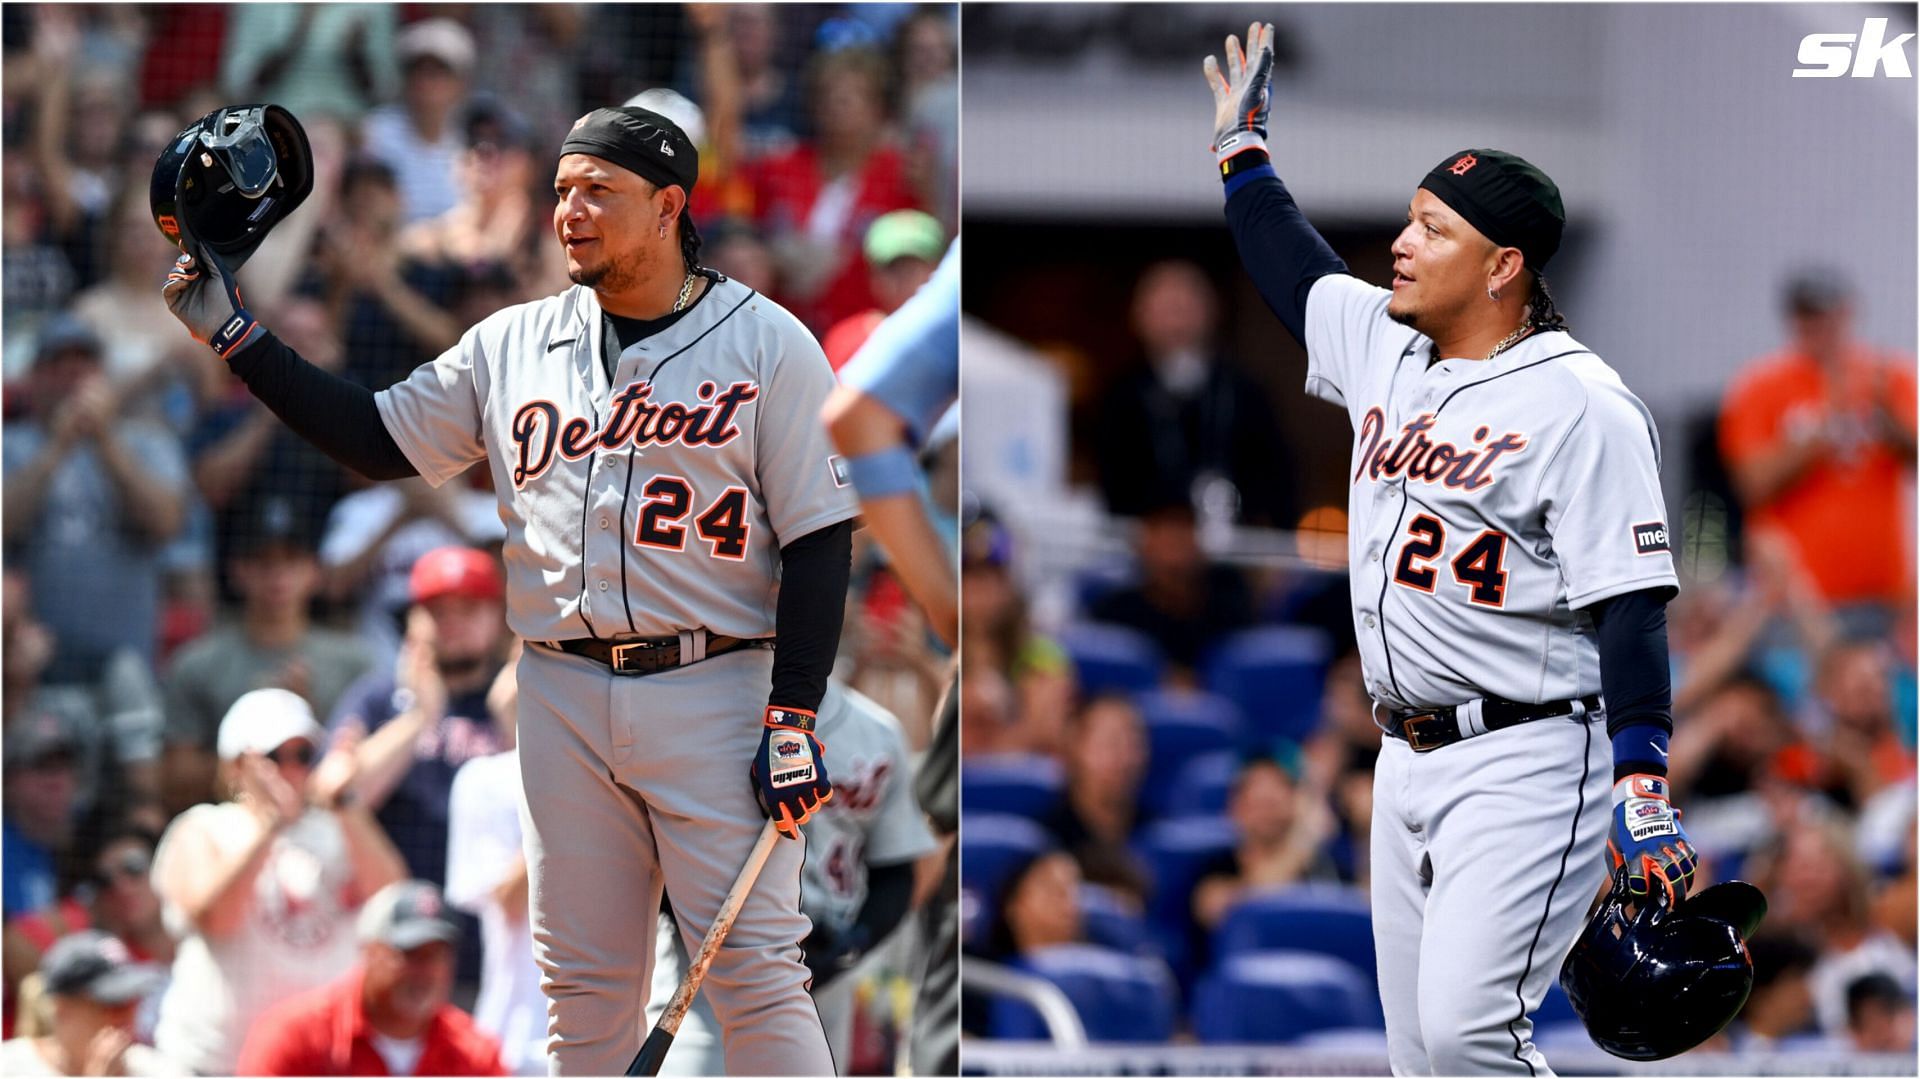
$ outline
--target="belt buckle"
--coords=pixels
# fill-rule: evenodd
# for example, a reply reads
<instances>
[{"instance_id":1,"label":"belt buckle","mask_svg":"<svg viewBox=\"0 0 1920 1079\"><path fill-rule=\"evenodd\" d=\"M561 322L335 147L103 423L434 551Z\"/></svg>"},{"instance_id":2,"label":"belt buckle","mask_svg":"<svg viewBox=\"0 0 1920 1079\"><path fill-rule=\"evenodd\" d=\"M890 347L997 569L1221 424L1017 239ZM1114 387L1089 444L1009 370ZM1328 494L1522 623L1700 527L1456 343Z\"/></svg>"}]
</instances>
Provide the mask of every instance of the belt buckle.
<instances>
[{"instance_id":1,"label":"belt buckle","mask_svg":"<svg viewBox=\"0 0 1920 1079\"><path fill-rule=\"evenodd\" d=\"M1413 714L1403 719L1401 725L1401 731L1412 750L1416 752L1426 752L1442 747L1446 742L1438 740L1427 742L1422 735L1423 728L1416 725L1425 721L1439 718L1438 713L1428 711Z\"/></svg>"},{"instance_id":2,"label":"belt buckle","mask_svg":"<svg viewBox=\"0 0 1920 1079\"><path fill-rule=\"evenodd\" d=\"M651 673L651 668L641 668L639 660L657 646L654 642L642 640L624 644L615 644L610 647L610 667L616 674L629 675L640 675Z\"/></svg>"}]
</instances>

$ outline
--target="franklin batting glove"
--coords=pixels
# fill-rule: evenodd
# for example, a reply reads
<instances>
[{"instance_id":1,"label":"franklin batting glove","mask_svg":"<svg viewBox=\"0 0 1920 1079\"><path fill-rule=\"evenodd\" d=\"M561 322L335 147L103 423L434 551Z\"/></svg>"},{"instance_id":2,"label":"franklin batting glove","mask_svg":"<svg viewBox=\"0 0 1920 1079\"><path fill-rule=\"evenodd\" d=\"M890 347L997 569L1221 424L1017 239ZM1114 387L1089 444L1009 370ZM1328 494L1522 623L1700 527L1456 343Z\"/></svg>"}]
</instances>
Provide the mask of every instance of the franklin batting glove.
<instances>
[{"instance_id":1,"label":"franklin batting glove","mask_svg":"<svg viewBox=\"0 0 1920 1079\"><path fill-rule=\"evenodd\" d=\"M1677 813L1671 805L1667 780L1661 776L1635 773L1618 781L1613 788L1613 817L1607 848L1613 868L1625 867L1629 892L1636 897L1649 896L1656 880L1667 893L1672 906L1685 898L1697 865L1697 855L1680 826Z\"/></svg>"},{"instance_id":2,"label":"franklin batting glove","mask_svg":"<svg viewBox=\"0 0 1920 1079\"><path fill-rule=\"evenodd\" d=\"M1202 64L1215 100L1216 108L1212 148L1221 166L1233 156L1255 149L1264 151L1270 108L1270 84L1274 58L1272 24L1250 24L1244 53L1237 38L1230 35L1225 41L1226 71L1224 77L1215 58L1209 55Z\"/></svg>"},{"instance_id":3,"label":"franklin batting glove","mask_svg":"<svg viewBox=\"0 0 1920 1079\"><path fill-rule=\"evenodd\" d=\"M831 798L832 789L823 760L824 747L814 735L815 714L804 710L770 706L765 710L762 739L749 770L760 806L786 838L798 839L800 827Z\"/></svg>"},{"instance_id":4,"label":"franklin batting glove","mask_svg":"<svg viewBox=\"0 0 1920 1079\"><path fill-rule=\"evenodd\" d=\"M209 345L222 360L266 331L245 308L236 282L216 256L201 246L198 258L184 253L178 258L163 287L163 297L169 309L197 340ZM209 266L220 287L213 287L207 271Z\"/></svg>"}]
</instances>

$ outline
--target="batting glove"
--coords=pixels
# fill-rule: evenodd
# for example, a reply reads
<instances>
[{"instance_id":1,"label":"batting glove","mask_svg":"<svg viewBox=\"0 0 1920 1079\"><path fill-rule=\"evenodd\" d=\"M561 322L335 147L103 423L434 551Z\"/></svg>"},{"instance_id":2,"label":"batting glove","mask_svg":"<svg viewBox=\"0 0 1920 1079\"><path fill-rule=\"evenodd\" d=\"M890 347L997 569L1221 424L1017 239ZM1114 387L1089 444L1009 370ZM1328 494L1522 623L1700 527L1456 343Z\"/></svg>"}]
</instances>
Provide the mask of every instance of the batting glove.
<instances>
[{"instance_id":1,"label":"batting glove","mask_svg":"<svg viewBox=\"0 0 1920 1079\"><path fill-rule=\"evenodd\" d=\"M1270 109L1270 83L1273 66L1273 28L1271 24L1254 23L1249 27L1246 52L1242 50L1239 40L1230 34L1225 43L1227 70L1223 77L1215 57L1207 56L1203 68L1216 103L1213 145L1217 162L1224 164L1229 158L1252 149L1264 150Z\"/></svg>"},{"instance_id":2,"label":"batting glove","mask_svg":"<svg viewBox=\"0 0 1920 1079\"><path fill-rule=\"evenodd\" d=\"M800 827L831 798L832 789L823 760L823 744L814 736L815 714L808 711L769 706L764 713L764 727L759 749L749 770L760 806L785 837L798 839Z\"/></svg>"},{"instance_id":3,"label":"batting glove","mask_svg":"<svg viewBox=\"0 0 1920 1079\"><path fill-rule=\"evenodd\" d=\"M1648 774L1633 774L1618 781L1612 790L1613 814L1608 850L1613 868L1625 867L1629 891L1635 898L1650 895L1656 879L1673 906L1686 896L1697 865L1697 854L1680 827L1678 815L1670 803L1668 783L1665 777Z\"/></svg>"},{"instance_id":4,"label":"batting glove","mask_svg":"<svg viewBox=\"0 0 1920 1079\"><path fill-rule=\"evenodd\" d=\"M170 311L185 325L196 340L209 345L222 360L266 331L246 310L234 277L212 253L201 246L199 258L185 253L178 258L163 287L163 297ZM218 288L209 279L208 267L218 282Z\"/></svg>"}]
</instances>

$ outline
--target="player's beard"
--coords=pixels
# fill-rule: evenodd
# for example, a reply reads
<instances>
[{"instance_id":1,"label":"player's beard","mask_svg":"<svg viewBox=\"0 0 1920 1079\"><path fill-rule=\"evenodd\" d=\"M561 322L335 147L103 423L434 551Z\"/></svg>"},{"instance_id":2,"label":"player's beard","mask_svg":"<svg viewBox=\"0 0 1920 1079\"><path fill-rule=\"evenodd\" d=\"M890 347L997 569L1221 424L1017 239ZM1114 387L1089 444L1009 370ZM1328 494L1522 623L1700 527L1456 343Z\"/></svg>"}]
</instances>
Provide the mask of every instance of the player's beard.
<instances>
[{"instance_id":1,"label":"player's beard","mask_svg":"<svg viewBox=\"0 0 1920 1079\"><path fill-rule=\"evenodd\" d=\"M622 257L609 258L594 266L583 266L578 270L569 270L569 277L575 283L605 294L626 293L644 282L655 273L658 261L649 250L642 249L628 253Z\"/></svg>"}]
</instances>

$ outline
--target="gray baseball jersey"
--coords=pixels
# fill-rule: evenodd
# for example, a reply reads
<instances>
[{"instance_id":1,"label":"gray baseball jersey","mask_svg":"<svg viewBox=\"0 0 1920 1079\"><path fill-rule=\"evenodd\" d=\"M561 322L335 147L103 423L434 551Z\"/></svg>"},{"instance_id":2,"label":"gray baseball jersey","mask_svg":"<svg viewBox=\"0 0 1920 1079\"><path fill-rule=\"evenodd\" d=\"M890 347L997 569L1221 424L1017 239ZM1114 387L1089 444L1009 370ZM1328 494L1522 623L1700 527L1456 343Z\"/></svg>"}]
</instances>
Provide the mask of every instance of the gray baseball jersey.
<instances>
[{"instance_id":1,"label":"gray baseball jersey","mask_svg":"<svg viewBox=\"0 0 1920 1079\"><path fill-rule=\"evenodd\" d=\"M1343 274L1316 281L1306 303L1307 392L1346 408L1356 433L1349 471L1349 558L1356 630L1368 688L1374 699L1395 708L1457 704L1492 695L1521 702L1561 700L1601 692L1598 655L1589 617L1580 610L1610 596L1660 586L1677 587L1659 478L1659 437L1647 410L1603 361L1565 332L1537 332L1488 362L1447 358L1429 366L1430 340L1386 316L1390 292Z\"/></svg>"},{"instance_id":2,"label":"gray baseball jersey","mask_svg":"<svg viewBox=\"0 0 1920 1079\"><path fill-rule=\"evenodd\" d=\"M727 637L767 637L773 633L780 544L854 516L858 506L817 416L834 378L816 340L786 310L737 282L722 280L676 323L620 353L611 382L601 362L604 320L594 291L578 285L550 298L504 309L471 328L451 350L376 396L380 413L395 441L428 482L438 486L484 457L489 461L506 528L505 557L510 626L528 640L664 635L703 627Z\"/></svg>"}]
</instances>

